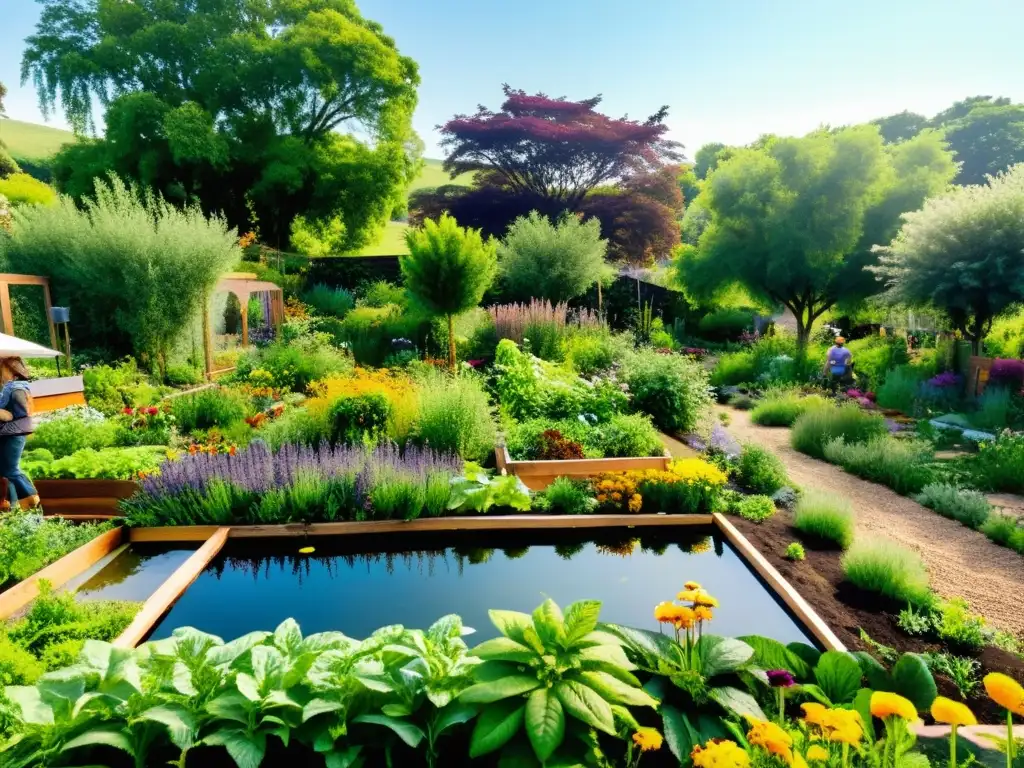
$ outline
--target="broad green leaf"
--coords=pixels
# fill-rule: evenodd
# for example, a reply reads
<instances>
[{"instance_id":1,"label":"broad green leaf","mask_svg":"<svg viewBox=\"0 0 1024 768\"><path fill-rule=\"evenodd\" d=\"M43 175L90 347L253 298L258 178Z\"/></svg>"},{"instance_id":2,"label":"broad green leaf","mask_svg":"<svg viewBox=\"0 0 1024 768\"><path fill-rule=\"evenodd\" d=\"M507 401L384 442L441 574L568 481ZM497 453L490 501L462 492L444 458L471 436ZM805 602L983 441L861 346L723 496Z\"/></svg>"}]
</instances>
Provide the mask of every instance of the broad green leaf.
<instances>
[{"instance_id":1,"label":"broad green leaf","mask_svg":"<svg viewBox=\"0 0 1024 768\"><path fill-rule=\"evenodd\" d=\"M548 598L539 606L535 609L532 616L535 629L546 648L552 649L563 644L565 637L564 617L560 609L552 599Z\"/></svg>"},{"instance_id":2,"label":"broad green leaf","mask_svg":"<svg viewBox=\"0 0 1024 768\"><path fill-rule=\"evenodd\" d=\"M630 661L616 637L616 643L594 645L580 649L577 656L583 661L598 660L614 665L626 671L631 671L638 668Z\"/></svg>"},{"instance_id":3,"label":"broad green leaf","mask_svg":"<svg viewBox=\"0 0 1024 768\"><path fill-rule=\"evenodd\" d=\"M251 655L253 674L262 695L266 695L269 690L280 687L284 674L286 663L285 657L277 647L262 645L252 648Z\"/></svg>"},{"instance_id":4,"label":"broad green leaf","mask_svg":"<svg viewBox=\"0 0 1024 768\"><path fill-rule=\"evenodd\" d=\"M608 702L598 693L583 683L576 681L561 681L554 686L554 692L568 713L578 719L595 728L611 735L615 735L613 716Z\"/></svg>"},{"instance_id":5,"label":"broad green leaf","mask_svg":"<svg viewBox=\"0 0 1024 768\"><path fill-rule=\"evenodd\" d=\"M533 626L532 618L527 614L514 611L490 609L488 613L491 620L494 625L502 635L522 645L532 647L540 653L543 649L536 648L526 641L525 631Z\"/></svg>"},{"instance_id":6,"label":"broad green leaf","mask_svg":"<svg viewBox=\"0 0 1024 768\"><path fill-rule=\"evenodd\" d=\"M808 676L817 664L822 652L816 648L805 643L797 642L793 642L786 645L787 650L798 658L802 660L808 669Z\"/></svg>"},{"instance_id":7,"label":"broad green leaf","mask_svg":"<svg viewBox=\"0 0 1024 768\"><path fill-rule=\"evenodd\" d=\"M221 665L230 666L245 653L266 640L271 634L265 631L255 631L242 636L225 644L212 646L207 650L205 658L208 663L216 666Z\"/></svg>"},{"instance_id":8,"label":"broad green leaf","mask_svg":"<svg viewBox=\"0 0 1024 768\"><path fill-rule=\"evenodd\" d=\"M87 673L81 668L74 666L45 674L36 684L41 695L48 700L55 698L61 698L73 703L79 700L85 692L86 678Z\"/></svg>"},{"instance_id":9,"label":"broad green leaf","mask_svg":"<svg viewBox=\"0 0 1024 768\"><path fill-rule=\"evenodd\" d=\"M499 661L486 661L473 668L472 673L474 682L493 682L508 677L514 676L522 673L522 666L514 663Z\"/></svg>"},{"instance_id":10,"label":"broad green leaf","mask_svg":"<svg viewBox=\"0 0 1024 768\"><path fill-rule=\"evenodd\" d=\"M596 691L609 702L627 705L657 707L659 702L648 694L641 688L632 686L605 672L599 671L583 671L578 673L579 678L588 686Z\"/></svg>"},{"instance_id":11,"label":"broad green leaf","mask_svg":"<svg viewBox=\"0 0 1024 768\"><path fill-rule=\"evenodd\" d=\"M355 765L359 757L363 745L356 745L347 747L343 749L336 749L324 754L326 764L326 768L350 768Z\"/></svg>"},{"instance_id":12,"label":"broad green leaf","mask_svg":"<svg viewBox=\"0 0 1024 768\"><path fill-rule=\"evenodd\" d=\"M573 603L566 610L564 620L565 642L567 648L571 647L597 628L601 606L601 601L586 600Z\"/></svg>"},{"instance_id":13,"label":"broad green leaf","mask_svg":"<svg viewBox=\"0 0 1024 768\"><path fill-rule=\"evenodd\" d=\"M247 726L249 721L248 712L249 703L240 693L230 692L221 695L209 702L206 706L208 712L218 718L238 722Z\"/></svg>"},{"instance_id":14,"label":"broad green leaf","mask_svg":"<svg viewBox=\"0 0 1024 768\"><path fill-rule=\"evenodd\" d=\"M867 742L872 744L875 740L875 731L873 718L871 714L870 702L873 691L871 689L861 688L854 697L853 707L860 715L865 734L867 735Z\"/></svg>"},{"instance_id":15,"label":"broad green leaf","mask_svg":"<svg viewBox=\"0 0 1024 768\"><path fill-rule=\"evenodd\" d=\"M454 726L465 723L474 718L479 711L477 707L456 702L454 702L438 710L437 716L432 729L433 735L435 739L445 731Z\"/></svg>"},{"instance_id":16,"label":"broad green leaf","mask_svg":"<svg viewBox=\"0 0 1024 768\"><path fill-rule=\"evenodd\" d=\"M660 701L664 700L668 693L668 682L666 678L661 676L653 676L643 685L643 689L650 695Z\"/></svg>"},{"instance_id":17,"label":"broad green leaf","mask_svg":"<svg viewBox=\"0 0 1024 768\"><path fill-rule=\"evenodd\" d=\"M34 686L8 686L4 691L8 699L20 709L22 718L25 723L35 725L52 725L54 721L54 712L52 707L41 699L39 690Z\"/></svg>"},{"instance_id":18,"label":"broad green leaf","mask_svg":"<svg viewBox=\"0 0 1024 768\"><path fill-rule=\"evenodd\" d=\"M666 705L661 708L664 736L670 750L680 763L685 765L689 764L691 751L700 743L698 734L691 724L687 716L674 707Z\"/></svg>"},{"instance_id":19,"label":"broad green leaf","mask_svg":"<svg viewBox=\"0 0 1024 768\"><path fill-rule=\"evenodd\" d=\"M461 617L456 614L449 614L437 620L426 632L427 636L435 643L440 643L445 640L462 636L463 625Z\"/></svg>"},{"instance_id":20,"label":"broad green leaf","mask_svg":"<svg viewBox=\"0 0 1024 768\"><path fill-rule=\"evenodd\" d=\"M788 647L773 639L760 636L753 635L735 638L750 646L754 651L753 662L756 666L764 670L784 669L790 671L799 680L805 680L810 677L811 669L802 657L791 651Z\"/></svg>"},{"instance_id":21,"label":"broad green leaf","mask_svg":"<svg viewBox=\"0 0 1024 768\"><path fill-rule=\"evenodd\" d=\"M936 685L933 677L927 666L921 657L912 653L905 653L896 663L891 670L892 690L910 700L919 711L927 711L938 694Z\"/></svg>"},{"instance_id":22,"label":"broad green leaf","mask_svg":"<svg viewBox=\"0 0 1024 768\"><path fill-rule=\"evenodd\" d=\"M535 675L524 675L520 674L485 683L478 683L469 687L460 694L459 700L465 703L487 704L531 691L539 687L541 683Z\"/></svg>"},{"instance_id":23,"label":"broad green leaf","mask_svg":"<svg viewBox=\"0 0 1024 768\"><path fill-rule=\"evenodd\" d=\"M365 714L354 718L353 722L379 725L387 728L394 732L405 744L412 748L416 748L425 737L424 732L417 726L411 722L383 715Z\"/></svg>"},{"instance_id":24,"label":"broad green leaf","mask_svg":"<svg viewBox=\"0 0 1024 768\"><path fill-rule=\"evenodd\" d=\"M557 697L548 688L542 688L532 692L527 700L525 715L526 733L537 757L542 763L546 762L554 751L561 745L565 734L565 718L563 708Z\"/></svg>"},{"instance_id":25,"label":"broad green leaf","mask_svg":"<svg viewBox=\"0 0 1024 768\"><path fill-rule=\"evenodd\" d=\"M266 735L260 731L250 735L240 729L220 729L210 734L203 739L203 743L214 746L224 746L239 768L258 768L262 762L266 751Z\"/></svg>"},{"instance_id":26,"label":"broad green leaf","mask_svg":"<svg viewBox=\"0 0 1024 768\"><path fill-rule=\"evenodd\" d=\"M640 726L636 719L627 707L612 703L611 708L616 725L617 731L621 733L624 729L630 732L635 732Z\"/></svg>"},{"instance_id":27,"label":"broad green leaf","mask_svg":"<svg viewBox=\"0 0 1024 768\"><path fill-rule=\"evenodd\" d=\"M745 691L740 690L733 687L725 686L710 689L709 696L727 711L742 718L748 716L761 720L767 719L754 697Z\"/></svg>"},{"instance_id":28,"label":"broad green leaf","mask_svg":"<svg viewBox=\"0 0 1024 768\"><path fill-rule=\"evenodd\" d=\"M862 675L861 668L855 659L847 653L836 651L828 651L821 656L814 670L814 674L817 684L828 698L835 704L843 704L850 703L860 687Z\"/></svg>"},{"instance_id":29,"label":"broad green leaf","mask_svg":"<svg viewBox=\"0 0 1024 768\"><path fill-rule=\"evenodd\" d=\"M518 699L499 702L483 709L477 720L471 737L469 754L471 758L476 758L497 750L504 746L518 731L523 723L525 711L525 703Z\"/></svg>"},{"instance_id":30,"label":"broad green leaf","mask_svg":"<svg viewBox=\"0 0 1024 768\"><path fill-rule=\"evenodd\" d=\"M537 655L534 651L506 637L498 637L479 644L470 651L470 655L487 660L499 660L527 664L536 659Z\"/></svg>"},{"instance_id":31,"label":"broad green leaf","mask_svg":"<svg viewBox=\"0 0 1024 768\"><path fill-rule=\"evenodd\" d=\"M542 768L541 763L537 759L530 744L518 739L506 745L501 754L498 763L498 768Z\"/></svg>"},{"instance_id":32,"label":"broad green leaf","mask_svg":"<svg viewBox=\"0 0 1024 768\"><path fill-rule=\"evenodd\" d=\"M192 714L180 705L170 703L153 707L143 712L138 718L163 724L167 728L170 740L179 748L183 750L192 746L196 738L197 725Z\"/></svg>"},{"instance_id":33,"label":"broad green leaf","mask_svg":"<svg viewBox=\"0 0 1024 768\"><path fill-rule=\"evenodd\" d=\"M711 678L717 675L734 672L742 668L750 661L754 654L754 648L739 640L712 635L703 635L696 645L697 655L700 660L700 670L705 678Z\"/></svg>"},{"instance_id":34,"label":"broad green leaf","mask_svg":"<svg viewBox=\"0 0 1024 768\"><path fill-rule=\"evenodd\" d=\"M320 698L315 698L307 703L303 708L302 719L303 723L321 714L341 711L345 709L345 705L339 701Z\"/></svg>"},{"instance_id":35,"label":"broad green leaf","mask_svg":"<svg viewBox=\"0 0 1024 768\"><path fill-rule=\"evenodd\" d=\"M683 665L683 653L674 639L666 635L645 630L608 624L601 627L607 632L620 639L631 660L647 671L658 672L662 663L671 667L679 667Z\"/></svg>"},{"instance_id":36,"label":"broad green leaf","mask_svg":"<svg viewBox=\"0 0 1024 768\"><path fill-rule=\"evenodd\" d=\"M288 618L277 627L274 633L274 644L280 651L289 656L295 656L301 652L303 643L303 639L301 631L297 622L292 618Z\"/></svg>"},{"instance_id":37,"label":"broad green leaf","mask_svg":"<svg viewBox=\"0 0 1024 768\"><path fill-rule=\"evenodd\" d=\"M262 699L262 704L265 708L278 707L301 709L303 708L301 704L290 696L286 690L277 689L272 691Z\"/></svg>"},{"instance_id":38,"label":"broad green leaf","mask_svg":"<svg viewBox=\"0 0 1024 768\"><path fill-rule=\"evenodd\" d=\"M255 678L247 673L241 672L236 675L235 683L238 690L243 696L251 702L256 702L260 700L261 696L258 683Z\"/></svg>"},{"instance_id":39,"label":"broad green leaf","mask_svg":"<svg viewBox=\"0 0 1024 768\"><path fill-rule=\"evenodd\" d=\"M724 739L729 739L730 735L725 723L721 717L708 714L701 714L697 716L696 720L691 722L696 728L699 735L699 743L703 745L713 738Z\"/></svg>"},{"instance_id":40,"label":"broad green leaf","mask_svg":"<svg viewBox=\"0 0 1024 768\"><path fill-rule=\"evenodd\" d=\"M348 637L341 632L327 631L328 632L317 633L306 637L303 642L303 650L306 652L319 653L328 650L348 651L357 645L357 641Z\"/></svg>"},{"instance_id":41,"label":"broad green leaf","mask_svg":"<svg viewBox=\"0 0 1024 768\"><path fill-rule=\"evenodd\" d=\"M868 653L863 651L855 651L852 655L858 663L861 669L863 675L867 680L868 687L875 690L886 691L891 691L891 678L889 673L881 663Z\"/></svg>"},{"instance_id":42,"label":"broad green leaf","mask_svg":"<svg viewBox=\"0 0 1024 768\"><path fill-rule=\"evenodd\" d=\"M596 660L582 660L580 668L583 671L598 672L603 672L632 687L640 687L641 683L632 673L628 672L615 664L604 661Z\"/></svg>"},{"instance_id":43,"label":"broad green leaf","mask_svg":"<svg viewBox=\"0 0 1024 768\"><path fill-rule=\"evenodd\" d=\"M832 707L833 703L820 687L814 684L803 684L799 686L799 691L808 695L820 703L827 707Z\"/></svg>"},{"instance_id":44,"label":"broad green leaf","mask_svg":"<svg viewBox=\"0 0 1024 768\"><path fill-rule=\"evenodd\" d=\"M134 749L128 737L122 729L115 727L106 727L89 730L68 741L60 748L62 753L77 748L83 747L106 746L118 749L134 756Z\"/></svg>"}]
</instances>

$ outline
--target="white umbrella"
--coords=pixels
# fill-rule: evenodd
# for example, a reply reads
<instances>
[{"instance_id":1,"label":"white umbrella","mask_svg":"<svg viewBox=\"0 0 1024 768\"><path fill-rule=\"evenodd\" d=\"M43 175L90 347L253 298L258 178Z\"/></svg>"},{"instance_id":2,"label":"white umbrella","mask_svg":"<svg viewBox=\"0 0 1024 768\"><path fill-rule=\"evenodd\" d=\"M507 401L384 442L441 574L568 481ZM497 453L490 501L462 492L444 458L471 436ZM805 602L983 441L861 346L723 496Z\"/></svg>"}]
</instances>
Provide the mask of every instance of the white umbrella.
<instances>
[{"instance_id":1,"label":"white umbrella","mask_svg":"<svg viewBox=\"0 0 1024 768\"><path fill-rule=\"evenodd\" d=\"M0 357L47 358L58 358L62 353L20 338L0 333Z\"/></svg>"}]
</instances>

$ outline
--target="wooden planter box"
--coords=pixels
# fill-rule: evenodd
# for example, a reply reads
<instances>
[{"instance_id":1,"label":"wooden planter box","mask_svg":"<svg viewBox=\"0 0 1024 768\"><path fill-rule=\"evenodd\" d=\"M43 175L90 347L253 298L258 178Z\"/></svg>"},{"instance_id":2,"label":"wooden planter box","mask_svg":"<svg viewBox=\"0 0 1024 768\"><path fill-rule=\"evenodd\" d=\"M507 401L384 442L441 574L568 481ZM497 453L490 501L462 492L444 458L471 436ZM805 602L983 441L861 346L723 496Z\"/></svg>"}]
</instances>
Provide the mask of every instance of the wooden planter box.
<instances>
[{"instance_id":1,"label":"wooden planter box","mask_svg":"<svg viewBox=\"0 0 1024 768\"><path fill-rule=\"evenodd\" d=\"M33 407L36 413L46 412L76 405L86 406L86 400L84 396L84 383L82 375L66 377L43 379L31 382L30 389L33 400Z\"/></svg>"},{"instance_id":2,"label":"wooden planter box","mask_svg":"<svg viewBox=\"0 0 1024 768\"><path fill-rule=\"evenodd\" d=\"M107 519L118 516L118 502L131 496L140 488L135 481L84 479L64 479L62 480L40 480L34 482L42 502L45 514L54 514L77 520Z\"/></svg>"},{"instance_id":3,"label":"wooden planter box","mask_svg":"<svg viewBox=\"0 0 1024 768\"><path fill-rule=\"evenodd\" d=\"M496 446L496 461L498 469L506 473L518 476L529 489L536 491L543 490L558 477L583 478L592 477L602 473L652 469L659 470L666 470L672 457L667 454L657 457L632 457L593 459L512 461L504 443Z\"/></svg>"}]
</instances>

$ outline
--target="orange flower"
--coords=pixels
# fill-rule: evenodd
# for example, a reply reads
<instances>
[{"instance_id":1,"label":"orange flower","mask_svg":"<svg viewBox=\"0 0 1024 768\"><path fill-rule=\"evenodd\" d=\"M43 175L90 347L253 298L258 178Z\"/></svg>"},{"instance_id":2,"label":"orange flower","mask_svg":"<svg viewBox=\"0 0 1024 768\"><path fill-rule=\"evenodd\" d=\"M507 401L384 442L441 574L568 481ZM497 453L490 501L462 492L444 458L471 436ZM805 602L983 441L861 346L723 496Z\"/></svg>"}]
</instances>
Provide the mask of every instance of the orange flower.
<instances>
[{"instance_id":1,"label":"orange flower","mask_svg":"<svg viewBox=\"0 0 1024 768\"><path fill-rule=\"evenodd\" d=\"M775 723L765 721L761 721L751 718L751 726L746 737L751 745L761 747L770 753L781 758L788 764L793 764L793 754L792 749L793 739L788 733Z\"/></svg>"},{"instance_id":2,"label":"orange flower","mask_svg":"<svg viewBox=\"0 0 1024 768\"><path fill-rule=\"evenodd\" d=\"M892 716L898 717L911 722L917 719L917 711L913 703L898 694L887 692L875 691L872 695L870 701L870 711L873 716L882 719Z\"/></svg>"},{"instance_id":3,"label":"orange flower","mask_svg":"<svg viewBox=\"0 0 1024 768\"><path fill-rule=\"evenodd\" d=\"M661 623L675 623L678 614L679 606L669 601L665 601L655 606L654 613L655 620Z\"/></svg>"},{"instance_id":4,"label":"orange flower","mask_svg":"<svg viewBox=\"0 0 1024 768\"><path fill-rule=\"evenodd\" d=\"M713 611L707 607L698 605L694 610L694 614L697 621L710 621L713 617Z\"/></svg>"}]
</instances>

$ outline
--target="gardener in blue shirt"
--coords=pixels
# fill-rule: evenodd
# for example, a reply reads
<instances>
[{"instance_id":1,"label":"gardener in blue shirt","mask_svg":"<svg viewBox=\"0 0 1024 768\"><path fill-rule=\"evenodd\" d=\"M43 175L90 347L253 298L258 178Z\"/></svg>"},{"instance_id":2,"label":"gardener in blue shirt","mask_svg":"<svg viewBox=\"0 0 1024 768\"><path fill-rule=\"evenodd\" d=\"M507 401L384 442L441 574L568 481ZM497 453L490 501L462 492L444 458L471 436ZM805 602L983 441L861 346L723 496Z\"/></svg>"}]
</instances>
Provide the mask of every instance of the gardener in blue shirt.
<instances>
[{"instance_id":1,"label":"gardener in blue shirt","mask_svg":"<svg viewBox=\"0 0 1024 768\"><path fill-rule=\"evenodd\" d=\"M829 381L834 387L842 386L852 386L853 382L852 363L852 353L845 346L845 338L841 336L836 336L834 345L827 351L824 372Z\"/></svg>"}]
</instances>

